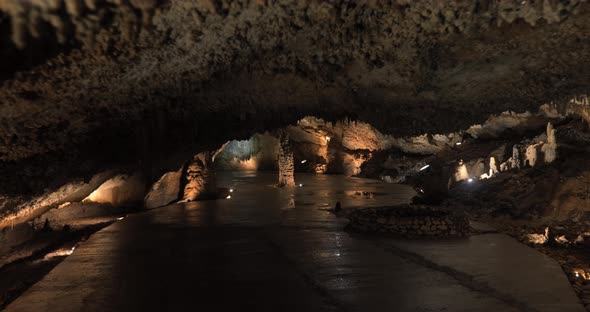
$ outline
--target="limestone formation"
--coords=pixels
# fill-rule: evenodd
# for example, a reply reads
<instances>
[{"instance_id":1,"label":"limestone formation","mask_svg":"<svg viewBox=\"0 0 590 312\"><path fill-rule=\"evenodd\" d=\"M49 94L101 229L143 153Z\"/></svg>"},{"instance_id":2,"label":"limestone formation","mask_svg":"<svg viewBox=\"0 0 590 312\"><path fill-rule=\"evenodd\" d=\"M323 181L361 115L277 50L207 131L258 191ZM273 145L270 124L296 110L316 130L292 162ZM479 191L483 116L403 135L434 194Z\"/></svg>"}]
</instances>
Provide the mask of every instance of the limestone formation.
<instances>
[{"instance_id":1,"label":"limestone formation","mask_svg":"<svg viewBox=\"0 0 590 312\"><path fill-rule=\"evenodd\" d=\"M536 143L538 144L533 144L528 146L525 153L525 162L528 166L533 167L536 165L538 160L541 149L544 144L542 143Z\"/></svg>"},{"instance_id":2,"label":"limestone formation","mask_svg":"<svg viewBox=\"0 0 590 312\"><path fill-rule=\"evenodd\" d=\"M111 170L94 175L89 181L74 181L66 184L55 190L48 190L42 194L31 198L26 196L12 197L4 197L0 196L0 228L3 228L28 221L37 216L45 212L62 204L69 202L81 201L89 195L115 174Z\"/></svg>"},{"instance_id":3,"label":"limestone formation","mask_svg":"<svg viewBox=\"0 0 590 312\"><path fill-rule=\"evenodd\" d=\"M141 171L149 183L178 166L181 160L224 143L292 125L305 116L316 116L328 123L334 121L350 123L350 128L333 137L347 148L387 149L392 146L409 153L432 155L462 141L463 131L473 125L482 125L477 137L488 135L490 129L517 130L538 116L523 116L547 103L550 113L588 115L585 85L590 64L590 51L585 44L590 27L588 1L396 1L295 1L89 0L0 0L0 194L3 198L35 197L58 190L72 181L88 180L95 174L114 167L126 172ZM319 144L327 161L312 164L316 171L329 171L328 155L334 152ZM354 174L363 158L347 153L347 165ZM510 111L514 113L486 124L488 117ZM246 166L256 168L256 160L243 160Z\"/></svg>"},{"instance_id":4,"label":"limestone formation","mask_svg":"<svg viewBox=\"0 0 590 312\"><path fill-rule=\"evenodd\" d=\"M288 134L282 131L279 137L278 169L278 175L279 181L278 185L281 187L290 186L295 186L294 171L294 165L293 154L290 143Z\"/></svg>"},{"instance_id":5,"label":"limestone formation","mask_svg":"<svg viewBox=\"0 0 590 312\"><path fill-rule=\"evenodd\" d=\"M209 152L203 152L193 156L192 160L188 163L185 174L185 184L183 192L183 201L192 201L216 195L217 189L215 174L215 172L212 166L212 157L213 153Z\"/></svg>"},{"instance_id":6,"label":"limestone formation","mask_svg":"<svg viewBox=\"0 0 590 312\"><path fill-rule=\"evenodd\" d=\"M557 145L555 133L555 129L554 129L552 124L548 122L547 127L547 143L543 145L542 150L544 154L544 159L545 163L550 163L554 161L556 159L557 155Z\"/></svg>"},{"instance_id":7,"label":"limestone formation","mask_svg":"<svg viewBox=\"0 0 590 312\"><path fill-rule=\"evenodd\" d=\"M489 160L489 176L491 177L499 172L499 170L496 164L496 160L492 155Z\"/></svg>"},{"instance_id":8,"label":"limestone formation","mask_svg":"<svg viewBox=\"0 0 590 312\"><path fill-rule=\"evenodd\" d=\"M167 205L179 199L180 193L182 176L184 167L178 170L164 174L151 188L151 189L145 197L144 201L145 207L149 209Z\"/></svg>"},{"instance_id":9,"label":"limestone formation","mask_svg":"<svg viewBox=\"0 0 590 312\"><path fill-rule=\"evenodd\" d=\"M466 166L462 159L460 160L457 165L456 169L455 170L454 180L456 181L460 181L469 179L470 176Z\"/></svg>"},{"instance_id":10,"label":"limestone formation","mask_svg":"<svg viewBox=\"0 0 590 312\"><path fill-rule=\"evenodd\" d=\"M145 182L139 174L133 175L118 175L106 181L83 200L84 202L105 203L117 207L133 205L137 205L141 203L143 199L145 191Z\"/></svg>"}]
</instances>

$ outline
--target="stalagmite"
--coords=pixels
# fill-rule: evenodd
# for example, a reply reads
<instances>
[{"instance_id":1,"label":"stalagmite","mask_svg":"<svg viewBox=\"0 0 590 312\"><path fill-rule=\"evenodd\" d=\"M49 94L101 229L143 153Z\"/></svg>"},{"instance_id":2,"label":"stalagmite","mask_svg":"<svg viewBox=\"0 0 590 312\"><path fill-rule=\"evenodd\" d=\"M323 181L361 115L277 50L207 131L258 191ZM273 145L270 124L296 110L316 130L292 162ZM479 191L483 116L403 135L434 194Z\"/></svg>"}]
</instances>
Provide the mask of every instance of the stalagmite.
<instances>
[{"instance_id":1,"label":"stalagmite","mask_svg":"<svg viewBox=\"0 0 590 312\"><path fill-rule=\"evenodd\" d=\"M186 172L186 184L184 191L183 201L193 201L205 197L214 195L216 191L216 182L214 169L212 167L212 157L213 153L208 152L198 154L193 157L192 161L188 164Z\"/></svg>"},{"instance_id":2,"label":"stalagmite","mask_svg":"<svg viewBox=\"0 0 590 312\"><path fill-rule=\"evenodd\" d=\"M478 159L468 170L472 177L479 177L485 174L485 165L483 159Z\"/></svg>"},{"instance_id":3,"label":"stalagmite","mask_svg":"<svg viewBox=\"0 0 590 312\"><path fill-rule=\"evenodd\" d=\"M496 160L494 157L490 157L489 164L489 177L491 177L498 173L498 168L496 164Z\"/></svg>"},{"instance_id":4,"label":"stalagmite","mask_svg":"<svg viewBox=\"0 0 590 312\"><path fill-rule=\"evenodd\" d=\"M279 139L278 167L279 169L279 186L295 186L294 175L294 167L293 152L290 145L288 133L281 132Z\"/></svg>"},{"instance_id":5,"label":"stalagmite","mask_svg":"<svg viewBox=\"0 0 590 312\"><path fill-rule=\"evenodd\" d=\"M521 164L520 149L518 145L514 145L513 148L512 156L508 161L508 165L509 169L519 169L521 168Z\"/></svg>"},{"instance_id":6,"label":"stalagmite","mask_svg":"<svg viewBox=\"0 0 590 312\"><path fill-rule=\"evenodd\" d=\"M457 168L455 172L455 181L460 181L464 180L469 179L469 174L467 168L464 163L463 160L460 160L458 164Z\"/></svg>"},{"instance_id":7,"label":"stalagmite","mask_svg":"<svg viewBox=\"0 0 590 312\"><path fill-rule=\"evenodd\" d=\"M557 146L555 134L555 130L552 124L548 122L547 127L547 143L543 145L542 150L544 154L544 157L545 163L550 163L554 161L556 159L557 155L556 150Z\"/></svg>"},{"instance_id":8,"label":"stalagmite","mask_svg":"<svg viewBox=\"0 0 590 312\"><path fill-rule=\"evenodd\" d=\"M525 153L525 165L527 162L530 167L534 167L537 162L538 158L538 150L541 145L542 144L534 144L528 146Z\"/></svg>"}]
</instances>

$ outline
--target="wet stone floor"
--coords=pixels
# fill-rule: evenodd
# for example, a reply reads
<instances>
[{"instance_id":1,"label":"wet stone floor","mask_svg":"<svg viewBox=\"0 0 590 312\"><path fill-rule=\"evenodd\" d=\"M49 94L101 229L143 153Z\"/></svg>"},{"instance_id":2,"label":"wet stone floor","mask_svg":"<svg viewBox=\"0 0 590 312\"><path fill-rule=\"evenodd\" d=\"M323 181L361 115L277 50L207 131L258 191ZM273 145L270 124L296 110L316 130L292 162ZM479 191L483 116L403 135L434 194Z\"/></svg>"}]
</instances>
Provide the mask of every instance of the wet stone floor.
<instances>
[{"instance_id":1,"label":"wet stone floor","mask_svg":"<svg viewBox=\"0 0 590 312\"><path fill-rule=\"evenodd\" d=\"M340 201L343 207L365 207L407 203L415 193L409 187L370 180L324 175L296 175L297 183L303 185L294 189L275 189L276 173L220 173L217 183L234 190L230 199L173 205L130 216L96 233L70 256L8 307L5 311L86 311L358 311L584 311L558 264L548 257L501 234L482 234L465 239L443 240L407 240L352 234L343 230L347 221L327 211Z\"/></svg>"}]
</instances>

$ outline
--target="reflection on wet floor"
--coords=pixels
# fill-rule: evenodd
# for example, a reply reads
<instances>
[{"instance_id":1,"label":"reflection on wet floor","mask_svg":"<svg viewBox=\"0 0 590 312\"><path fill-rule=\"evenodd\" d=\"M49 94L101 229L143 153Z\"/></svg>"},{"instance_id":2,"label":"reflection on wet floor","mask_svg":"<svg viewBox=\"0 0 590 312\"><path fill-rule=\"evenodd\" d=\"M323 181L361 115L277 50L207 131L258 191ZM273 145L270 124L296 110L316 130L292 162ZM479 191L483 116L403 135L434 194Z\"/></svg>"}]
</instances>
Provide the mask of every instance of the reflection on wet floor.
<instances>
[{"instance_id":1,"label":"reflection on wet floor","mask_svg":"<svg viewBox=\"0 0 590 312\"><path fill-rule=\"evenodd\" d=\"M379 206L406 203L415 193L410 187L367 180L324 175L297 175L296 180L304 187L274 188L276 174L239 173L218 174L219 186L233 189L231 198L173 205L130 216L95 234L40 282L7 308L6 312L43 311L47 312L76 311L183 311L188 310L237 311L519 311L523 306L530 311L578 311L573 293L559 266L534 251L505 236L482 235L473 239L440 242L420 241L398 241L387 238L366 237L342 231L347 221L326 211L325 207L333 207L338 200L344 207ZM517 263L527 263L526 267L518 267Z\"/></svg>"}]
</instances>

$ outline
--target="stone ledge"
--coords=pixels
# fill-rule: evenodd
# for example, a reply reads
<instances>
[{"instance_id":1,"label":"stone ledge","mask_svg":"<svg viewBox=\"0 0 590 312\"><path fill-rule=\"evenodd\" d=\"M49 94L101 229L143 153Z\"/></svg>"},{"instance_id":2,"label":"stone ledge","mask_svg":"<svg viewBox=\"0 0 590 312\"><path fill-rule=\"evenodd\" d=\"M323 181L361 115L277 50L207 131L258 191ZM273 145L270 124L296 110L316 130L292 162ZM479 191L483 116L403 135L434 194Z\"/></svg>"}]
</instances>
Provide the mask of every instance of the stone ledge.
<instances>
[{"instance_id":1,"label":"stone ledge","mask_svg":"<svg viewBox=\"0 0 590 312\"><path fill-rule=\"evenodd\" d=\"M350 223L348 224L347 229L355 232L376 233L389 233L406 237L461 237L468 236L470 232L469 220L466 215L433 207L413 205L397 205L399 206L355 209L349 216Z\"/></svg>"}]
</instances>

